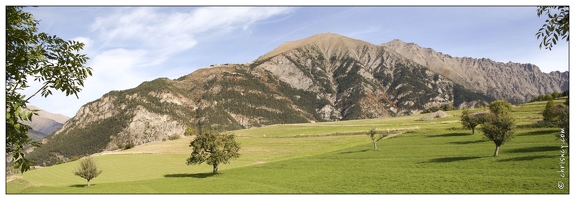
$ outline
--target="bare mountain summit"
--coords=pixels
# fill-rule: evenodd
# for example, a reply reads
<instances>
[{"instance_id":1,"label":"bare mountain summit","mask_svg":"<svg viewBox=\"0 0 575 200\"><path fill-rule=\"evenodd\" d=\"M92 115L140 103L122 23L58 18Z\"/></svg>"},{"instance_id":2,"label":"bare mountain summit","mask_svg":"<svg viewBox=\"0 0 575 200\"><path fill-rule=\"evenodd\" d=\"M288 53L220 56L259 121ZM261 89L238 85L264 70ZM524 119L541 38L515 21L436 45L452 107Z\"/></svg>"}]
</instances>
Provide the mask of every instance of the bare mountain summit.
<instances>
[{"instance_id":1,"label":"bare mountain summit","mask_svg":"<svg viewBox=\"0 0 575 200\"><path fill-rule=\"evenodd\" d=\"M424 48L412 43L406 43L397 39L381 45L397 52L410 59L422 65L426 66L433 71L440 74L469 89L483 93L496 99L505 99L514 103L520 103L528 101L539 95L568 90L569 80L569 72L560 72L556 71L549 73L541 72L539 68L532 64L523 64L510 62L506 63L498 62L484 58L479 59L466 57L453 57L447 54L440 53L430 48Z\"/></svg>"}]
</instances>

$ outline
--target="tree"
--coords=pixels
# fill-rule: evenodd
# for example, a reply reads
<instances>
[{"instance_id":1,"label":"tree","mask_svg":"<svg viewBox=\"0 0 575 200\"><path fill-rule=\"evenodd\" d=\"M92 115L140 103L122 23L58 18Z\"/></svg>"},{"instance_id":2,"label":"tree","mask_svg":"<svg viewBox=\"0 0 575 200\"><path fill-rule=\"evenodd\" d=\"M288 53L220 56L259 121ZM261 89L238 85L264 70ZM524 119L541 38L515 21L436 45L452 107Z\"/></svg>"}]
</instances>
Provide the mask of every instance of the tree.
<instances>
[{"instance_id":1,"label":"tree","mask_svg":"<svg viewBox=\"0 0 575 200\"><path fill-rule=\"evenodd\" d=\"M497 115L504 113L508 113L511 112L512 108L512 104L508 102L505 100L499 100L492 102L489 106L489 111Z\"/></svg>"},{"instance_id":2,"label":"tree","mask_svg":"<svg viewBox=\"0 0 575 200\"><path fill-rule=\"evenodd\" d=\"M90 181L95 178L100 174L102 173L102 170L99 170L96 164L91 157L87 157L87 158L82 159L79 166L75 172L74 173L74 174L83 178L87 180L87 184L89 188L90 186Z\"/></svg>"},{"instance_id":3,"label":"tree","mask_svg":"<svg viewBox=\"0 0 575 200\"><path fill-rule=\"evenodd\" d=\"M544 120L552 121L550 122L562 130L556 133L557 138L568 144L569 140L569 105L568 101L569 99L567 95L566 102L562 103L564 104L555 105L552 100L548 101L544 110L543 113Z\"/></svg>"},{"instance_id":4,"label":"tree","mask_svg":"<svg viewBox=\"0 0 575 200\"><path fill-rule=\"evenodd\" d=\"M568 97L569 95L569 90L566 90L562 92L561 95L563 97Z\"/></svg>"},{"instance_id":5,"label":"tree","mask_svg":"<svg viewBox=\"0 0 575 200\"><path fill-rule=\"evenodd\" d=\"M472 131L472 134L474 134L476 126L483 123L485 121L484 118L484 114L486 113L475 113L471 114L469 110L463 110L461 117L461 121L464 128L473 130Z\"/></svg>"},{"instance_id":6,"label":"tree","mask_svg":"<svg viewBox=\"0 0 575 200\"><path fill-rule=\"evenodd\" d=\"M559 106L558 110L557 111L557 126L563 130L561 131L556 134L558 139L563 140L564 140L564 142L568 144L569 142L569 109L568 105L563 105L565 106Z\"/></svg>"},{"instance_id":7,"label":"tree","mask_svg":"<svg viewBox=\"0 0 575 200\"><path fill-rule=\"evenodd\" d=\"M548 17L545 22L536 34L537 39L543 38L538 48L546 47L544 48L551 50L554 45L556 44L560 37L565 40L569 42L569 6L538 6L537 13L538 17L544 15Z\"/></svg>"},{"instance_id":8,"label":"tree","mask_svg":"<svg viewBox=\"0 0 575 200\"><path fill-rule=\"evenodd\" d=\"M375 129L372 128L371 130L366 133L371 139L373 143L373 150L376 151L377 149L377 142L382 139L386 137L387 135L386 133L382 132L381 131L377 137L376 138L377 132L376 133Z\"/></svg>"},{"instance_id":9,"label":"tree","mask_svg":"<svg viewBox=\"0 0 575 200\"><path fill-rule=\"evenodd\" d=\"M491 112L485 115L485 121L482 125L482 129L481 129L486 137L494 142L496 146L494 156L498 156L498 152L501 146L506 142L510 141L513 136L515 127L515 120L510 113L511 109L506 108L511 108L511 104L503 100L492 102L489 107Z\"/></svg>"},{"instance_id":10,"label":"tree","mask_svg":"<svg viewBox=\"0 0 575 200\"><path fill-rule=\"evenodd\" d=\"M197 132L196 128L197 130L197 127L188 127L187 129L186 127L184 134L185 136L189 136L193 135Z\"/></svg>"},{"instance_id":11,"label":"tree","mask_svg":"<svg viewBox=\"0 0 575 200\"><path fill-rule=\"evenodd\" d=\"M556 99L560 97L560 94L556 91L555 91L551 94L553 99Z\"/></svg>"},{"instance_id":12,"label":"tree","mask_svg":"<svg viewBox=\"0 0 575 200\"><path fill-rule=\"evenodd\" d=\"M22 173L28 170L35 163L25 158L24 153L26 147L33 146L39 147L40 143L34 142L27 136L30 127L20 122L25 121L30 121L37 111L27 109L27 104L32 97L39 93L44 97L51 95L53 89L63 92L67 95L78 95L84 85L84 80L93 73L91 68L84 65L89 58L84 54L78 54L85 44L75 41L66 41L56 36L51 36L45 33L39 33L36 26L39 22L29 13L22 11L22 7L6 6L6 125L6 154L11 156L14 163L14 167L19 168ZM19 93L29 87L28 82L29 77L36 81L42 83L42 87L29 97Z\"/></svg>"},{"instance_id":13,"label":"tree","mask_svg":"<svg viewBox=\"0 0 575 200\"><path fill-rule=\"evenodd\" d=\"M192 141L191 141L189 146L193 148L191 155L187 160L187 165L196 164L200 164L204 162L208 164L213 166L213 174L217 174L219 164L225 164L229 163L230 159L237 158L241 155L238 153L240 148L239 144L235 140L234 134L224 134L217 132L213 130L202 130L195 134L196 138Z\"/></svg>"},{"instance_id":14,"label":"tree","mask_svg":"<svg viewBox=\"0 0 575 200\"><path fill-rule=\"evenodd\" d=\"M542 114L544 118L544 120L552 121L556 119L557 118L557 114L556 112L557 108L556 108L553 100L548 100L548 101L544 110Z\"/></svg>"}]
</instances>

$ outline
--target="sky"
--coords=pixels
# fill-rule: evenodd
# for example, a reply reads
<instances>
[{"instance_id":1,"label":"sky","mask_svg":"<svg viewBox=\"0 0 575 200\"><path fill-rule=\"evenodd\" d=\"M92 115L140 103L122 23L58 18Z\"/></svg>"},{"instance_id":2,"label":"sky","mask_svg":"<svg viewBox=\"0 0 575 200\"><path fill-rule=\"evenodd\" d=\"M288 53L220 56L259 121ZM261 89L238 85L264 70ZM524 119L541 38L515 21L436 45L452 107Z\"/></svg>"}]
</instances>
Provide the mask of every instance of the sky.
<instances>
[{"instance_id":1,"label":"sky","mask_svg":"<svg viewBox=\"0 0 575 200\"><path fill-rule=\"evenodd\" d=\"M50 112L73 117L82 105L98 99L110 91L134 88L143 82L163 77L175 79L213 64L236 63L247 63L255 60L260 56L287 42L306 38L316 34L329 32L365 41L377 45L397 39L457 57L487 58L499 62L531 63L537 65L543 72L569 71L569 44L562 39L551 51L539 48L540 41L534 36L546 20L537 16L536 6L514 5L507 6L494 4L469 6L437 5L394 5L344 6L322 5L287 6L283 4L276 6L188 6L179 5L175 6L154 5L150 6L103 4L99 3L91 6L52 6L27 7L23 10L30 13L39 21L39 31L58 36L63 39L84 42L85 48L81 51L91 59L85 64L93 69L93 76L87 78L85 85L78 98L57 92L46 98L36 95L29 103ZM29 96L41 87L40 82L21 92ZM15 1L6 5L19 5L22 1ZM44 5L45 3L28 4L24 5Z\"/></svg>"}]
</instances>

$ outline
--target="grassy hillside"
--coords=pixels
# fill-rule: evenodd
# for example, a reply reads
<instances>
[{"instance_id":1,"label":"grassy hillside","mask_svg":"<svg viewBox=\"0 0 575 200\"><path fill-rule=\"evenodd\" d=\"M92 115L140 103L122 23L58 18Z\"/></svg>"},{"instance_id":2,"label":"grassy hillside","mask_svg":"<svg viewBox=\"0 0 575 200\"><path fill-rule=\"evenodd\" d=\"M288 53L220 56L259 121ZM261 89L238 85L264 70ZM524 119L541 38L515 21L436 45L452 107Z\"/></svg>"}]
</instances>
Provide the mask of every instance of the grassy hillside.
<instances>
[{"instance_id":1,"label":"grassy hillside","mask_svg":"<svg viewBox=\"0 0 575 200\"><path fill-rule=\"evenodd\" d=\"M92 186L88 188L84 179L73 175L72 171L79 165L77 161L34 170L21 175L7 177L7 193L113 193L117 194L150 193L213 193L290 194L294 193L327 194L450 194L454 193L473 194L506 194L510 193L533 194L568 194L569 181L558 174L561 142L554 138L559 129L536 126L546 102L534 102L514 107L514 115L518 120L519 127L514 138L502 146L498 157L493 157L494 143L484 138L479 131L472 135L470 130L462 129L459 120L460 111L448 111L449 117L427 121L417 121L426 114L401 117L349 121L270 126L266 127L234 131L242 147L240 158L220 167L220 175L211 176L211 166L206 164L187 166L185 160L191 151L188 145L191 138L184 138L136 147L128 150L95 156L95 160L104 172L91 181ZM380 130L393 129L414 129L397 136L378 141L378 151L372 151L371 142L367 135L354 133L368 130L372 128ZM561 190L557 186L558 181L565 183L565 189Z\"/></svg>"}]
</instances>

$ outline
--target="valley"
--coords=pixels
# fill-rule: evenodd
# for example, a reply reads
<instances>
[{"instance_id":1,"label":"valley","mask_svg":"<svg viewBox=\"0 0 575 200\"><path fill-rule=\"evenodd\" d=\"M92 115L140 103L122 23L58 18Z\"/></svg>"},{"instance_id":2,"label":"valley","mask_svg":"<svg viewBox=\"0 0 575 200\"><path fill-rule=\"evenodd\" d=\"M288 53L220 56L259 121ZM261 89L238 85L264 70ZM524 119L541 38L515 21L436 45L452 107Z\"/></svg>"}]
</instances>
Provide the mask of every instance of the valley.
<instances>
[{"instance_id":1,"label":"valley","mask_svg":"<svg viewBox=\"0 0 575 200\"><path fill-rule=\"evenodd\" d=\"M448 117L425 121L417 120L428 114L420 114L400 117L269 126L232 131L241 147L239 158L221 166L219 175L211 176L211 166L206 164L186 166L185 161L191 151L188 146L191 137L137 146L128 150L111 152L93 157L104 172L94 180L91 187L85 187L85 180L75 176L71 172L79 163L74 161L34 170L11 177L7 183L7 193L74 194L150 194L396 194L568 194L568 190L557 189L557 181L563 181L568 189L568 178L561 178L557 173L561 142L554 136L561 129L536 126L546 102L534 102L514 106L512 114L517 120L518 128L514 138L502 146L499 157L492 157L494 144L479 133L472 135L470 130L463 129L458 120L462 110L447 111ZM379 151L372 151L370 138L364 134L332 134L365 131L374 128L378 130L416 128L378 142Z\"/></svg>"}]
</instances>

